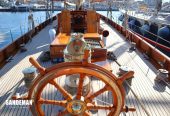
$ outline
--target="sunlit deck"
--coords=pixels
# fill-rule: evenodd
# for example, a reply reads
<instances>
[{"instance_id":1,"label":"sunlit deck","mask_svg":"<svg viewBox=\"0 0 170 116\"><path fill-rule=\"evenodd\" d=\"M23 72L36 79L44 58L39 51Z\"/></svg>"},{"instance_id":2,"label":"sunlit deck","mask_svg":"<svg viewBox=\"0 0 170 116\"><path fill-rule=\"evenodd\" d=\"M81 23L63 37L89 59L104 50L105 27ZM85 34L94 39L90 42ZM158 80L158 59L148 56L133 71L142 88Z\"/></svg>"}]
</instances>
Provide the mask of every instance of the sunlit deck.
<instances>
[{"instance_id":1,"label":"sunlit deck","mask_svg":"<svg viewBox=\"0 0 170 116\"><path fill-rule=\"evenodd\" d=\"M144 106L151 116L170 116L170 90L168 86L164 86L154 83L154 79L156 76L156 68L147 60L143 56L137 49L135 52L129 52L129 46L130 48L129 42L125 41L124 37L120 34L114 29L110 27L103 22L101 22L102 28L109 30L110 33L107 39L107 44L108 51L113 51L117 57L120 64L129 66L133 68L135 73L132 84L132 89L138 97ZM33 38L31 42L26 45L27 51L23 53L18 52L13 58L13 60L5 65L0 71L0 103L3 103L12 92L12 88L23 78L22 70L26 68L31 66L28 60L31 56L38 60L39 60L40 55L44 52L49 50L49 46L51 42L49 36L48 31L55 23L53 25L49 25ZM0 109L0 114L6 116L27 116L32 115L28 107L24 107L10 106L4 105L4 107ZM126 115L133 116L145 116L146 114L136 99L131 91L130 91L126 98L126 105L130 107L136 107L136 112L121 113L122 116ZM50 99L62 99L62 96L58 93L54 87L49 84L43 92L43 97ZM47 106L43 106L44 112L45 110L46 115L51 116L56 115L59 110L63 108L52 105L51 106L45 105ZM111 95L107 92L97 97L97 103L101 102L103 104L107 104L111 102L110 99ZM119 71L119 66L115 62L107 60L112 65L113 74L117 75L118 69ZM17 90L17 92L22 93L26 92L26 88L24 87L24 83L22 83ZM93 80L92 83L99 88L103 87L102 83L97 80ZM107 114L107 111L100 111L92 115L97 116L103 116ZM40 62L42 66L47 67L54 65L50 62ZM64 82L61 80L57 80L61 83ZM96 87L91 89L95 91Z\"/></svg>"}]
</instances>

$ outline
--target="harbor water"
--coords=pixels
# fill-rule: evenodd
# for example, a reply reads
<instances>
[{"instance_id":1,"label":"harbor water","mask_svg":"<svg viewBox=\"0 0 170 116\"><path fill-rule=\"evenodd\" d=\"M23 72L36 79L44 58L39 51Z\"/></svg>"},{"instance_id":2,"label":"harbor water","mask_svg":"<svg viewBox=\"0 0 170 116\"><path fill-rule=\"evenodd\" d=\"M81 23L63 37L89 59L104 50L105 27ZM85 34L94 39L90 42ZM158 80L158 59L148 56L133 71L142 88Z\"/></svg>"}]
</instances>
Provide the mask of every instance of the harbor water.
<instances>
[{"instance_id":1,"label":"harbor water","mask_svg":"<svg viewBox=\"0 0 170 116\"><path fill-rule=\"evenodd\" d=\"M28 20L29 12L0 12L0 49L2 49L18 38L29 30L28 27ZM38 12L32 12L33 16L33 18L35 26L45 21L46 19L46 12L44 11L40 11ZM118 21L118 17L120 16L120 12L118 11L114 11L112 12L113 16L113 20ZM107 16L107 11L96 11L99 13L103 15ZM53 16L59 13L61 11L55 11L55 12L50 15Z\"/></svg>"},{"instance_id":2,"label":"harbor water","mask_svg":"<svg viewBox=\"0 0 170 116\"><path fill-rule=\"evenodd\" d=\"M28 12L0 12L0 49L2 49L13 41L18 38L22 35L26 33L29 29L28 27L29 23L28 21L28 17L30 13ZM36 26L41 23L45 21L46 19L46 12L42 11L38 12L32 12L33 16L33 18L35 26ZM54 15L56 14L60 11L57 11L52 14Z\"/></svg>"}]
</instances>

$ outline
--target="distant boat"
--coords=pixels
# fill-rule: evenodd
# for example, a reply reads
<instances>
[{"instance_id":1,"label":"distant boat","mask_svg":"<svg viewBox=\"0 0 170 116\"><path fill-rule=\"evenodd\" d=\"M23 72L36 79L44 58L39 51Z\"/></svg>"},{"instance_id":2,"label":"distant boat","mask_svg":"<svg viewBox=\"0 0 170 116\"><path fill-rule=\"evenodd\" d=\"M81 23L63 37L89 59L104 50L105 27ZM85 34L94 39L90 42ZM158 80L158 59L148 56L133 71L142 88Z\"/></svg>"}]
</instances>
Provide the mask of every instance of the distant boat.
<instances>
[{"instance_id":1,"label":"distant boat","mask_svg":"<svg viewBox=\"0 0 170 116\"><path fill-rule=\"evenodd\" d=\"M122 16L121 14L118 19L121 21L128 23L128 27L132 30L137 33L141 36L146 39L148 39L149 43L150 43L154 46L157 46L163 52L167 55L170 56L170 52L169 54L170 48L170 19L169 17L170 13L159 12L161 8L161 1L160 4L157 0L157 4L153 12L148 12L151 10L147 8L146 8L142 11L143 10L137 11L131 11L127 12L128 16L128 21L125 21L125 16L124 16L126 11L124 10L120 11L122 12ZM169 50L168 51L168 52L165 51ZM163 49L165 48L166 50ZM123 24L125 24L124 22ZM153 44L154 43L156 44Z\"/></svg>"},{"instance_id":2,"label":"distant boat","mask_svg":"<svg viewBox=\"0 0 170 116\"><path fill-rule=\"evenodd\" d=\"M33 9L35 7L33 5L21 4L19 5L15 5L10 7L11 10L14 11L28 11Z\"/></svg>"}]
</instances>

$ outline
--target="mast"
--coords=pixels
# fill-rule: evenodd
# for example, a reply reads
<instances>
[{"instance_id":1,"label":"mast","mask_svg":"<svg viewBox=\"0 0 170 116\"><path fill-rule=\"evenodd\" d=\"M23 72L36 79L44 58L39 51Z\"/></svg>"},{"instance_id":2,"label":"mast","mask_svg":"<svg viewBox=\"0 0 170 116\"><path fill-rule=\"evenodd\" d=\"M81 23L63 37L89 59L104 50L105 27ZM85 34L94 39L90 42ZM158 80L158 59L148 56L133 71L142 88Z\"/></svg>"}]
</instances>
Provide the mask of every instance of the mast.
<instances>
[{"instance_id":1,"label":"mast","mask_svg":"<svg viewBox=\"0 0 170 116\"><path fill-rule=\"evenodd\" d=\"M51 0L52 2L51 1L52 5L51 3L52 7L52 13L54 13L54 0Z\"/></svg>"},{"instance_id":2,"label":"mast","mask_svg":"<svg viewBox=\"0 0 170 116\"><path fill-rule=\"evenodd\" d=\"M128 16L127 12L128 10L128 5L127 0L123 0L123 6L125 11L124 16L124 20L122 25L123 25L126 31L127 28Z\"/></svg>"},{"instance_id":3,"label":"mast","mask_svg":"<svg viewBox=\"0 0 170 116\"><path fill-rule=\"evenodd\" d=\"M91 8L91 0L88 0L89 8Z\"/></svg>"},{"instance_id":4,"label":"mast","mask_svg":"<svg viewBox=\"0 0 170 116\"><path fill-rule=\"evenodd\" d=\"M84 0L75 0L76 8L76 10L81 10L82 8L82 4L86 1Z\"/></svg>"},{"instance_id":5,"label":"mast","mask_svg":"<svg viewBox=\"0 0 170 116\"><path fill-rule=\"evenodd\" d=\"M110 19L114 18L112 16L112 1L110 0L108 0L107 3L108 5L107 16L108 18L110 13Z\"/></svg>"},{"instance_id":6,"label":"mast","mask_svg":"<svg viewBox=\"0 0 170 116\"><path fill-rule=\"evenodd\" d=\"M162 6L162 0L155 0L155 10L154 15L157 16L159 11L161 10Z\"/></svg>"}]
</instances>

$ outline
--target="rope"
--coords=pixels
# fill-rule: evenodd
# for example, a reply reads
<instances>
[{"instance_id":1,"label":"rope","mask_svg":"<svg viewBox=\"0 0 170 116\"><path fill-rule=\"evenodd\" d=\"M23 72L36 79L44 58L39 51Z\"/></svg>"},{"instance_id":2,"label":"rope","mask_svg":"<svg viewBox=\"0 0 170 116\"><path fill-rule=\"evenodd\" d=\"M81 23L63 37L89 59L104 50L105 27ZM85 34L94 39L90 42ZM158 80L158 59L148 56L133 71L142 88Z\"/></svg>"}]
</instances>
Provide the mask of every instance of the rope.
<instances>
[{"instance_id":1,"label":"rope","mask_svg":"<svg viewBox=\"0 0 170 116\"><path fill-rule=\"evenodd\" d=\"M149 80L153 85L154 85L150 79L148 78L150 77L147 77L147 76L141 68L138 64L138 63L134 61L134 62L140 69L144 75L146 75L146 76ZM162 80L169 88L170 86L170 84L164 80ZM116 62L118 66L121 66L120 63L119 64L116 60L115 62ZM166 91L166 93L170 95L170 93ZM131 43L133 41L127 40ZM124 65L128 64L129 63L125 63ZM128 55L132 58L130 54ZM156 74L158 72L153 72ZM158 88L160 88L159 86ZM128 49L128 48L127 47L127 49ZM149 68L148 69L149 71ZM162 95L162 97L163 97L163 96ZM166 99L166 98L165 97L165 99Z\"/></svg>"}]
</instances>

